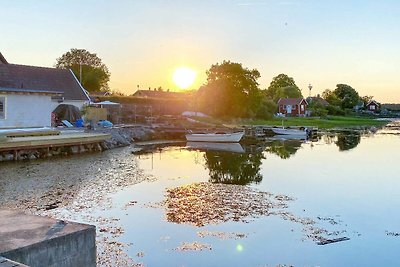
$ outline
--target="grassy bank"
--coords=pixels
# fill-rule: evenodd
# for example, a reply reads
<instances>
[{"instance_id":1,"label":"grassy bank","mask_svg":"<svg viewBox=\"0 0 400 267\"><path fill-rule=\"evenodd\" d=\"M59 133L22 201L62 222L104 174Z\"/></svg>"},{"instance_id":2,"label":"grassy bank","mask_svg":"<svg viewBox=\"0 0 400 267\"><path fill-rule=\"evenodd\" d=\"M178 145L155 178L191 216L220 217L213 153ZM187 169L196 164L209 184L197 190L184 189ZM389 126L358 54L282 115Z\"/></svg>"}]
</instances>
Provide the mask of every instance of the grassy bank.
<instances>
[{"instance_id":1,"label":"grassy bank","mask_svg":"<svg viewBox=\"0 0 400 267\"><path fill-rule=\"evenodd\" d=\"M317 127L321 129L338 128L348 128L369 127L374 126L379 127L384 125L388 123L388 121L383 121L370 118L355 117L345 116L331 116L327 118L301 117L274 118L269 120L252 120L242 121L246 124L255 125L282 125L282 120L284 126L312 126Z\"/></svg>"},{"instance_id":2,"label":"grassy bank","mask_svg":"<svg viewBox=\"0 0 400 267\"><path fill-rule=\"evenodd\" d=\"M330 116L327 118L305 117L296 117L274 118L267 120L260 120L238 119L228 122L210 118L198 118L199 120L210 123L218 124L222 124L222 123L234 126L247 125L262 125L281 126L283 121L283 126L310 126L317 127L321 129L338 128L350 128L371 127L373 126L378 127L382 126L388 123L388 121L377 120L373 118L358 117L348 116Z\"/></svg>"}]
</instances>

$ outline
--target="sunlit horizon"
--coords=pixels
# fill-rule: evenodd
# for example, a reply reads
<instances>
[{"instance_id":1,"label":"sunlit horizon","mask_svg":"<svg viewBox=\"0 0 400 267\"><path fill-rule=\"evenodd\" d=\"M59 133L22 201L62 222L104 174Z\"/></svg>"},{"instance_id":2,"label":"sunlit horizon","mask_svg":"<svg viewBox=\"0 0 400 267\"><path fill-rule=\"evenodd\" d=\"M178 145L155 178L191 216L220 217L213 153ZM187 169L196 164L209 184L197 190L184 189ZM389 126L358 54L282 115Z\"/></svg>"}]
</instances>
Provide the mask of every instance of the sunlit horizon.
<instances>
[{"instance_id":1,"label":"sunlit horizon","mask_svg":"<svg viewBox=\"0 0 400 267\"><path fill-rule=\"evenodd\" d=\"M183 67L178 67L174 72L172 78L174 82L181 90L185 90L192 86L195 81L197 74L197 72L190 68L185 66L181 66Z\"/></svg>"},{"instance_id":2,"label":"sunlit horizon","mask_svg":"<svg viewBox=\"0 0 400 267\"><path fill-rule=\"evenodd\" d=\"M172 79L173 72L179 66L189 66L197 72L196 80L185 90L196 90L206 82L206 71L214 64L227 60L240 63L246 68L259 70L261 77L258 81L261 89L266 89L273 78L282 72L293 78L305 97L309 96L308 85L313 84L312 95L320 94L326 89L335 89L336 84L345 83L356 89L361 96L372 95L380 103L400 103L399 85L400 81L400 69L397 65L400 60L400 38L398 34L400 3L396 1L348 1L344 2L290 1L186 1L178 0L172 4L162 1L119 1L118 4L100 0L54 2L47 0L41 2L22 0L2 2L3 15L0 20L5 38L1 42L0 51L10 63L50 67L54 66L57 58L72 48L82 48L98 55L111 71L110 89L131 95L139 88L143 89L160 87L174 91L182 90ZM26 21L30 21L30 28L26 29ZM28 45L26 39L32 40Z\"/></svg>"}]
</instances>

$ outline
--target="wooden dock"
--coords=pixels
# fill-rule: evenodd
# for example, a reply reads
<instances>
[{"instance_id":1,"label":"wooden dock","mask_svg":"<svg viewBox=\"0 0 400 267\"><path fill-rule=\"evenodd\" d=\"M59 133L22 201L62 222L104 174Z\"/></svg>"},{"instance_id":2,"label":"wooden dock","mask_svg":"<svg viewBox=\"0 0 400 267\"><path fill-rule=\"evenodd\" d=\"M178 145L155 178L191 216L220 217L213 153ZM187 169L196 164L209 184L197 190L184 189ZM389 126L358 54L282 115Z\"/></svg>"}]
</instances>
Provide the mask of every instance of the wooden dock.
<instances>
[{"instance_id":1,"label":"wooden dock","mask_svg":"<svg viewBox=\"0 0 400 267\"><path fill-rule=\"evenodd\" d=\"M18 137L37 136L58 135L61 133L60 130L52 128L22 128L18 129L0 129L0 136L5 137Z\"/></svg>"},{"instance_id":2,"label":"wooden dock","mask_svg":"<svg viewBox=\"0 0 400 267\"><path fill-rule=\"evenodd\" d=\"M15 160L21 159L38 158L44 158L53 155L78 153L85 151L102 151L101 143L112 136L108 134L86 133L79 132L77 133L73 133L54 135L45 135L21 137L9 137L4 141L0 141L0 160L10 160L10 157Z\"/></svg>"}]
</instances>

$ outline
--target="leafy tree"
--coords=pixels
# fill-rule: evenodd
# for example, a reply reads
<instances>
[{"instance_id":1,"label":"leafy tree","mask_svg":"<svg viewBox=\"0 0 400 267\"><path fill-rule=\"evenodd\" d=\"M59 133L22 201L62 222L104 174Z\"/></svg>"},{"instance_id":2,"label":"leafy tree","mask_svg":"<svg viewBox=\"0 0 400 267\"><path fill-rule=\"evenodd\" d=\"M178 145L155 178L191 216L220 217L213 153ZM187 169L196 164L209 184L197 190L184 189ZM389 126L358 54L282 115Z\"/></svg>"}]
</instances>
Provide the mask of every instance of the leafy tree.
<instances>
[{"instance_id":1,"label":"leafy tree","mask_svg":"<svg viewBox=\"0 0 400 267\"><path fill-rule=\"evenodd\" d=\"M329 104L326 108L328 112L329 115L337 115L342 116L340 115L345 115L345 112L341 107Z\"/></svg>"},{"instance_id":2,"label":"leafy tree","mask_svg":"<svg viewBox=\"0 0 400 267\"><path fill-rule=\"evenodd\" d=\"M251 117L255 115L260 107L263 96L260 91L257 80L260 76L260 73L255 69L251 70L243 67L241 64L228 61L224 61L220 64L212 65L206 73L207 75L207 83L199 89L198 96L199 105L200 109L206 113L219 117Z\"/></svg>"},{"instance_id":3,"label":"leafy tree","mask_svg":"<svg viewBox=\"0 0 400 267\"><path fill-rule=\"evenodd\" d=\"M270 99L265 96L266 97L263 97L260 103L260 106L257 111L256 117L259 118L264 119L268 119L272 118L277 109L277 105L274 101Z\"/></svg>"},{"instance_id":4,"label":"leafy tree","mask_svg":"<svg viewBox=\"0 0 400 267\"><path fill-rule=\"evenodd\" d=\"M101 60L95 53L91 53L84 49L79 49L73 48L67 52L57 59L55 66L56 68L60 68L71 69L74 73L77 78L82 80L82 86L90 92L107 91L109 90L108 83L110 78L110 74L108 69L105 64L103 64ZM81 66L82 68L82 77L80 77Z\"/></svg>"},{"instance_id":5,"label":"leafy tree","mask_svg":"<svg viewBox=\"0 0 400 267\"><path fill-rule=\"evenodd\" d=\"M364 108L373 98L373 96L367 96L369 95L360 97L360 102L361 100L364 104Z\"/></svg>"},{"instance_id":6,"label":"leafy tree","mask_svg":"<svg viewBox=\"0 0 400 267\"><path fill-rule=\"evenodd\" d=\"M313 116L326 117L328 114L328 110L318 101L311 101L313 102L309 103L308 108L311 112L312 117Z\"/></svg>"},{"instance_id":7,"label":"leafy tree","mask_svg":"<svg viewBox=\"0 0 400 267\"><path fill-rule=\"evenodd\" d=\"M301 91L295 83L294 79L285 74L279 74L278 76L274 77L270 84L270 85L266 91L267 96L275 101L275 102L279 100L279 98L288 97L294 98L301 97L302 97L302 95Z\"/></svg>"},{"instance_id":8,"label":"leafy tree","mask_svg":"<svg viewBox=\"0 0 400 267\"><path fill-rule=\"evenodd\" d=\"M340 106L341 104L339 99L333 91L329 89L326 89L322 94L322 98L324 98L330 105L335 106Z\"/></svg>"},{"instance_id":9,"label":"leafy tree","mask_svg":"<svg viewBox=\"0 0 400 267\"><path fill-rule=\"evenodd\" d=\"M344 110L346 108L351 109L358 103L359 99L360 98L358 93L355 89L348 85L344 84L337 84L336 88L334 91L334 93L340 101L340 105Z\"/></svg>"}]
</instances>

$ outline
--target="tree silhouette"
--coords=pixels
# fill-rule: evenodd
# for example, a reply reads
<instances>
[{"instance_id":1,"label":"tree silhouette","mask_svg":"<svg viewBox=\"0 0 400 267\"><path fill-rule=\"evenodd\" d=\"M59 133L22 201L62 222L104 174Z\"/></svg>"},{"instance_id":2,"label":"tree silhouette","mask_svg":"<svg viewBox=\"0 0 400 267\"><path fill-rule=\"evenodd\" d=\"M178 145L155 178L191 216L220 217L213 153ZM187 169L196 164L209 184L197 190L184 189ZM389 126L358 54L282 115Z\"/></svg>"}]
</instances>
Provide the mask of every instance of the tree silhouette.
<instances>
[{"instance_id":1,"label":"tree silhouette","mask_svg":"<svg viewBox=\"0 0 400 267\"><path fill-rule=\"evenodd\" d=\"M91 53L84 49L79 49L73 48L67 52L57 59L55 66L57 68L71 69L74 73L77 78L82 80L82 86L90 92L104 91L108 91L108 82L110 78L110 74L107 67L95 53Z\"/></svg>"},{"instance_id":2,"label":"tree silhouette","mask_svg":"<svg viewBox=\"0 0 400 267\"><path fill-rule=\"evenodd\" d=\"M290 156L294 155L301 146L302 142L303 141L297 140L277 140L270 142L267 146L266 151L269 153L278 155L278 156L283 159L287 159L291 157Z\"/></svg>"},{"instance_id":3,"label":"tree silhouette","mask_svg":"<svg viewBox=\"0 0 400 267\"><path fill-rule=\"evenodd\" d=\"M354 148L357 147L361 140L361 136L360 133L356 132L340 132L342 133L338 133L337 138L336 144L339 148L340 151L346 151Z\"/></svg>"},{"instance_id":4,"label":"tree silhouette","mask_svg":"<svg viewBox=\"0 0 400 267\"><path fill-rule=\"evenodd\" d=\"M244 153L242 154L218 151L208 151L204 153L205 163L205 167L209 169L210 182L215 183L246 185L252 183L260 183L263 178L259 171L262 160L264 157L262 153Z\"/></svg>"}]
</instances>

